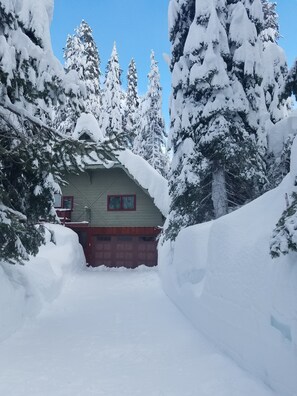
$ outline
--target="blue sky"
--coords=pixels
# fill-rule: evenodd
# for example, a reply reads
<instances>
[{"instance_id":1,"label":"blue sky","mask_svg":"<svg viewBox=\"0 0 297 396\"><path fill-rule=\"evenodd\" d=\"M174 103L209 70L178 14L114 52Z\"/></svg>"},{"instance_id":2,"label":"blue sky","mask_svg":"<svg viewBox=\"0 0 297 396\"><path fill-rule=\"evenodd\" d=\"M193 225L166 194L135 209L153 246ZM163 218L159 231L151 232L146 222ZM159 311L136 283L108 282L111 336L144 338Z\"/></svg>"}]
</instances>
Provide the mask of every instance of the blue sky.
<instances>
[{"instance_id":1,"label":"blue sky","mask_svg":"<svg viewBox=\"0 0 297 396\"><path fill-rule=\"evenodd\" d=\"M167 15L168 0L55 0L55 7L52 25L52 44L55 55L63 62L62 50L65 45L67 35L72 34L83 18L88 22L92 29L95 40L99 49L102 64L101 68L103 73L115 40L117 44L121 68L125 77L130 58L134 57L137 66L139 78L139 90L142 95L147 89L147 76L150 65L150 51L154 48L159 64L163 89L163 109L165 117L168 123L168 103L170 91L170 75L168 67L163 59L163 53L169 53L170 47L168 40ZM278 5L280 27L282 38L279 44L286 50L289 66L297 56L297 25L296 21L297 11L297 0L279 0Z\"/></svg>"},{"instance_id":2,"label":"blue sky","mask_svg":"<svg viewBox=\"0 0 297 396\"><path fill-rule=\"evenodd\" d=\"M169 53L170 46L167 37L167 9L168 5L167 0L84 0L55 0L54 16L51 29L53 50L56 56L63 62L62 49L65 45L67 35L73 33L75 27L79 25L82 19L86 20L93 30L93 35L98 47L101 59L101 70L104 71L112 50L113 42L116 41L119 55L120 65L123 71L123 75L126 76L128 65L132 57L135 59L139 77L139 90L141 94L145 93L147 88L147 77L150 67L150 51L154 50L159 64L164 96L164 115L168 113L168 100L170 89L170 80L169 69L162 56L164 52ZM125 78L123 83L125 87Z\"/></svg>"}]
</instances>

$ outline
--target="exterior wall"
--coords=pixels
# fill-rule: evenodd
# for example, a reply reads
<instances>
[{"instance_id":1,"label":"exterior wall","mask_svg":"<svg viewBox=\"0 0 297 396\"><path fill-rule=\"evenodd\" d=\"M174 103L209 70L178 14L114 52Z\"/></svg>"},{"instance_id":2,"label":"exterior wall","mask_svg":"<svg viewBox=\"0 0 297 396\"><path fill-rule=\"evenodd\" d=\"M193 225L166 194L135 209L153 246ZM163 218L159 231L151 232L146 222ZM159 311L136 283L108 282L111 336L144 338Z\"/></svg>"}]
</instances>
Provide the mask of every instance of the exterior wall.
<instances>
[{"instance_id":1,"label":"exterior wall","mask_svg":"<svg viewBox=\"0 0 297 396\"><path fill-rule=\"evenodd\" d=\"M153 202L152 198L147 194L127 175L123 169L116 168L110 169L99 169L89 170L78 175L70 174L65 177L68 185L62 187L62 193L66 196L74 196L74 204L71 221L76 222L89 221L89 227L155 227L162 226L164 222L162 215ZM108 195L133 195L136 194L136 211L107 211L107 199Z\"/></svg>"}]
</instances>

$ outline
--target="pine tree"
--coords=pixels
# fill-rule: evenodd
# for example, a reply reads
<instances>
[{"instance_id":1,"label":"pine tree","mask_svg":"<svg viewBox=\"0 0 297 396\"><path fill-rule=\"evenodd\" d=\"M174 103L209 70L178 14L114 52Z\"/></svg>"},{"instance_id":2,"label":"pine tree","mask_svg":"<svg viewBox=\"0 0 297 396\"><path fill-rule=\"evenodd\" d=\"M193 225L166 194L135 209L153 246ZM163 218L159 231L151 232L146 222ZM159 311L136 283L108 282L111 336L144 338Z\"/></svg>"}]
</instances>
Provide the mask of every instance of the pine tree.
<instances>
[{"instance_id":1,"label":"pine tree","mask_svg":"<svg viewBox=\"0 0 297 396\"><path fill-rule=\"evenodd\" d=\"M189 30L182 55L174 66L172 79L173 93L171 105L171 139L174 157L170 181L171 207L167 237L174 239L180 229L186 226L222 216L234 207L241 205L260 194L266 181L265 174L265 165L263 160L264 150L259 143L263 133L261 121L261 111L265 108L263 91L261 85L261 42L259 37L262 20L260 2L240 1L196 1L195 16Z\"/></svg>"},{"instance_id":2,"label":"pine tree","mask_svg":"<svg viewBox=\"0 0 297 396\"><path fill-rule=\"evenodd\" d=\"M104 87L102 98L102 117L100 125L105 134L108 138L123 139L124 134L123 125L124 106L123 101L123 94L121 84L121 71L119 63L118 55L115 42L114 44L111 56L108 62ZM128 146L127 140L124 145Z\"/></svg>"},{"instance_id":3,"label":"pine tree","mask_svg":"<svg viewBox=\"0 0 297 396\"><path fill-rule=\"evenodd\" d=\"M297 231L296 233L297 225L297 193L293 191L292 196L292 202L288 208L284 211L273 232L272 238L270 246L270 253L272 258L280 257L281 254L286 255L292 252L297 252Z\"/></svg>"},{"instance_id":4,"label":"pine tree","mask_svg":"<svg viewBox=\"0 0 297 396\"><path fill-rule=\"evenodd\" d=\"M92 31L89 25L84 21L76 28L74 36L68 35L66 45L64 52L66 78L69 80L69 89L66 93L65 106L58 106L56 117L56 125L59 131L65 133L72 134L75 128L77 120L83 112L92 113L98 122L100 118L101 108L100 74L100 60L98 50L92 35Z\"/></svg>"},{"instance_id":5,"label":"pine tree","mask_svg":"<svg viewBox=\"0 0 297 396\"><path fill-rule=\"evenodd\" d=\"M296 59L293 65L288 74L285 84L282 94L283 98L288 98L293 94L297 100L297 61Z\"/></svg>"},{"instance_id":6,"label":"pine tree","mask_svg":"<svg viewBox=\"0 0 297 396\"><path fill-rule=\"evenodd\" d=\"M194 141L191 135L191 131L190 122L188 116L194 109L194 104L190 98L188 79L189 73L188 57L185 53L184 47L193 21L195 16L195 8L196 0L171 0L169 4L169 32L171 44L172 91L170 105L170 122L169 145L173 154L173 158L169 175L169 184L171 203L170 212L165 237L174 239L181 228L194 223L198 222L196 216L197 212L195 209L199 200L197 187L199 178L196 166L196 157L200 154L196 152ZM199 176L203 179L203 174Z\"/></svg>"},{"instance_id":7,"label":"pine tree","mask_svg":"<svg viewBox=\"0 0 297 396\"><path fill-rule=\"evenodd\" d=\"M82 80L82 71L78 66L77 55L81 49L80 43L75 35L68 35L64 52L65 63L64 67L66 74L65 78L67 79L67 88L65 91L65 96L62 104L60 103L55 107L54 112L55 113L54 124L55 128L61 133L71 136L75 128L77 120L82 113L86 111L85 102L85 92Z\"/></svg>"},{"instance_id":8,"label":"pine tree","mask_svg":"<svg viewBox=\"0 0 297 396\"><path fill-rule=\"evenodd\" d=\"M141 120L139 132L133 151L140 155L162 175L166 177L167 163L167 158L165 154L165 142L166 138L165 125L162 115L162 90L160 82L160 75L158 65L155 59L154 51L151 52L151 68L148 75L149 83L148 91L142 101L141 110Z\"/></svg>"},{"instance_id":9,"label":"pine tree","mask_svg":"<svg viewBox=\"0 0 297 396\"><path fill-rule=\"evenodd\" d=\"M276 258L282 255L286 255L292 252L297 252L297 188L296 190L297 182L297 164L296 160L297 152L297 142L296 137L292 145L290 167L290 178L292 182L292 189L291 194L286 196L287 207L280 218L274 230L270 243L270 253L272 258Z\"/></svg>"},{"instance_id":10,"label":"pine tree","mask_svg":"<svg viewBox=\"0 0 297 396\"><path fill-rule=\"evenodd\" d=\"M82 78L84 82L86 93L85 105L86 111L93 114L98 121L100 117L101 103L100 78L101 73L100 70L100 59L98 49L94 40L93 36L92 31L89 25L83 20L78 28L77 27L76 34L78 39L81 44L82 48L80 56L80 60L82 69Z\"/></svg>"},{"instance_id":11,"label":"pine tree","mask_svg":"<svg viewBox=\"0 0 297 396\"><path fill-rule=\"evenodd\" d=\"M127 88L126 103L125 110L125 114L123 122L123 127L127 135L128 139L128 147L131 148L133 147L133 143L138 130L140 121L139 116L139 107L138 84L138 80L136 67L134 59L132 59L128 67L127 82L128 87Z\"/></svg>"},{"instance_id":12,"label":"pine tree","mask_svg":"<svg viewBox=\"0 0 297 396\"><path fill-rule=\"evenodd\" d=\"M260 36L263 43L263 65L265 65L265 69L263 75L263 79L262 86L264 90L266 104L270 119L273 124L286 117L290 108L289 102L281 97L281 93L288 75L288 68L285 54L283 49L277 44L280 36L278 21L278 16L276 10L276 3L271 3L267 0L261 0L262 2L264 17L263 27L262 27ZM270 124L266 127L269 128Z\"/></svg>"},{"instance_id":13,"label":"pine tree","mask_svg":"<svg viewBox=\"0 0 297 396\"><path fill-rule=\"evenodd\" d=\"M194 18L195 12L195 0L170 0L169 5L169 32L170 40L172 44L171 51L171 63L170 67L171 71L173 70L175 65L183 54L184 47L188 34L190 26Z\"/></svg>"},{"instance_id":14,"label":"pine tree","mask_svg":"<svg viewBox=\"0 0 297 396\"><path fill-rule=\"evenodd\" d=\"M276 3L272 3L267 0L261 0L264 14L264 21L261 33L261 37L263 44L263 61L264 69L262 85L264 91L266 107L267 111L264 120L266 136L265 135L266 145L269 138L269 134L272 126L279 121L287 116L290 110L291 99L283 97L283 91L288 75L288 68L285 54L282 48L277 44L280 36L279 32L278 17L276 10ZM291 136L284 144L281 155L277 158L272 154L267 152L265 160L267 164L267 177L269 181L269 187L272 188L277 186L288 172L290 167L290 153L292 142Z\"/></svg>"},{"instance_id":15,"label":"pine tree","mask_svg":"<svg viewBox=\"0 0 297 396\"><path fill-rule=\"evenodd\" d=\"M78 170L80 166L80 159L96 148L92 145L87 145L64 138L51 129L51 108L64 95L65 85L63 69L53 55L51 50L49 28L48 1L41 0L37 3L32 4L25 2L17 5L13 1L0 4L0 23L1 27L0 38L0 74L1 78L0 89L0 249L0 260L16 263L28 258L28 254L36 254L40 245L43 241L43 226L38 224L42 220L55 220L54 203L54 193L59 190L58 184L62 183L62 173L71 168ZM105 157L105 146L97 149L99 157Z\"/></svg>"}]
</instances>

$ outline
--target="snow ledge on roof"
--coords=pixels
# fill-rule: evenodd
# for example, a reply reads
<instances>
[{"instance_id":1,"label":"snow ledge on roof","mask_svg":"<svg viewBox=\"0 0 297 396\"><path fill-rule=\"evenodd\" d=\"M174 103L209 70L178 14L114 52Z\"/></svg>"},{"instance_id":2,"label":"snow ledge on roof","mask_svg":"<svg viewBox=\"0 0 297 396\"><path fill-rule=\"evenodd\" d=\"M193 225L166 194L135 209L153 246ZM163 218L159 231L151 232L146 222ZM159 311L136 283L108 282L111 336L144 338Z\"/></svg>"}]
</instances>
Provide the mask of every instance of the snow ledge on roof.
<instances>
[{"instance_id":1,"label":"snow ledge on roof","mask_svg":"<svg viewBox=\"0 0 297 396\"><path fill-rule=\"evenodd\" d=\"M78 119L76 125L75 129L73 133L73 137L74 139L78 139L85 133L89 135L91 139L95 142L102 142L104 139L104 137L101 130L100 129L97 121L93 114L89 113L82 113Z\"/></svg>"},{"instance_id":2,"label":"snow ledge on roof","mask_svg":"<svg viewBox=\"0 0 297 396\"><path fill-rule=\"evenodd\" d=\"M121 164L125 167L131 176L139 183L141 187L147 190L149 194L153 199L156 206L166 218L168 214L169 210L169 192L168 181L153 168L148 162L138 155L132 153L129 149L125 149L125 150L118 152L116 156Z\"/></svg>"}]
</instances>

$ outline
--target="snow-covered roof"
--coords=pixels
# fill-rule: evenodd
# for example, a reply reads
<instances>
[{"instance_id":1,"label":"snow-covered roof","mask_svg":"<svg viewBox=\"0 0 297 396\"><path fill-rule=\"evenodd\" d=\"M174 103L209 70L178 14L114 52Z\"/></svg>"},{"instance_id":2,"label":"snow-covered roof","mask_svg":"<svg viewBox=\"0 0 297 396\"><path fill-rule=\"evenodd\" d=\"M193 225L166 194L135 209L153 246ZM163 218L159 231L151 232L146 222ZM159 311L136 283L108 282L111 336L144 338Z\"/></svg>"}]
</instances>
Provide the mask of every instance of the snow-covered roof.
<instances>
[{"instance_id":1,"label":"snow-covered roof","mask_svg":"<svg viewBox=\"0 0 297 396\"><path fill-rule=\"evenodd\" d=\"M106 164L99 160L94 162L89 162L86 168L97 166L104 166L108 168L118 165L122 166L132 179L133 179L144 189L145 189L153 200L155 205L165 217L168 215L169 209L169 192L168 181L153 168L148 162L138 155L133 153L128 149L118 152L115 156L118 161L108 161Z\"/></svg>"},{"instance_id":2,"label":"snow-covered roof","mask_svg":"<svg viewBox=\"0 0 297 396\"><path fill-rule=\"evenodd\" d=\"M104 138L102 132L99 127L98 123L93 114L89 113L82 113L80 117L78 118L75 129L73 133L73 138L78 139L85 133L89 135L91 139L95 142L100 142L104 140Z\"/></svg>"}]
</instances>

